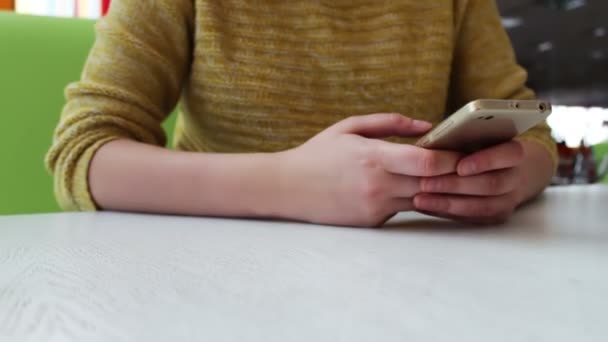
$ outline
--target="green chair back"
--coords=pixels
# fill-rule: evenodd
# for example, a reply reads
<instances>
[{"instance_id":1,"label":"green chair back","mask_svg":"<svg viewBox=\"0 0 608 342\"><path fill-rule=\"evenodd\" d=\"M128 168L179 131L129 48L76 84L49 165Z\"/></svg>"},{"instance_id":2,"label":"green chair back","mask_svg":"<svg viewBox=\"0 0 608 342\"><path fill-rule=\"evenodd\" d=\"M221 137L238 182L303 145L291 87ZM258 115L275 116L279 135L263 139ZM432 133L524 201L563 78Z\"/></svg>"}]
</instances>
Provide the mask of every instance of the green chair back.
<instances>
[{"instance_id":1,"label":"green chair back","mask_svg":"<svg viewBox=\"0 0 608 342\"><path fill-rule=\"evenodd\" d=\"M0 211L0 215L52 212L59 210L53 195L52 178L46 171L44 165L44 157L52 141L52 135L64 103L64 89L68 83L78 80L85 60L95 38L94 21L87 20L18 15L10 12L0 12ZM165 128L172 132L174 116L165 124Z\"/></svg>"}]
</instances>

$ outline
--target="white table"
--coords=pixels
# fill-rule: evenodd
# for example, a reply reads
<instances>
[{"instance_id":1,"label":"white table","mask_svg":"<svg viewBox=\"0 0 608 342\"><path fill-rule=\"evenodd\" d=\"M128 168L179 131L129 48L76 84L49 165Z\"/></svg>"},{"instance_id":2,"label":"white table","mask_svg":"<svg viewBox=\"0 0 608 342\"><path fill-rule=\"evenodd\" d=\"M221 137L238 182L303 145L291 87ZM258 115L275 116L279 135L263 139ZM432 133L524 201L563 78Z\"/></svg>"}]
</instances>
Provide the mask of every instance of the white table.
<instances>
[{"instance_id":1,"label":"white table","mask_svg":"<svg viewBox=\"0 0 608 342\"><path fill-rule=\"evenodd\" d=\"M111 213L86 213L0 217L0 341L402 341L608 341L608 186L552 188L542 199L522 209L507 226L480 228L431 219L417 214L401 214L384 229L353 229L264 221L151 216Z\"/></svg>"}]
</instances>

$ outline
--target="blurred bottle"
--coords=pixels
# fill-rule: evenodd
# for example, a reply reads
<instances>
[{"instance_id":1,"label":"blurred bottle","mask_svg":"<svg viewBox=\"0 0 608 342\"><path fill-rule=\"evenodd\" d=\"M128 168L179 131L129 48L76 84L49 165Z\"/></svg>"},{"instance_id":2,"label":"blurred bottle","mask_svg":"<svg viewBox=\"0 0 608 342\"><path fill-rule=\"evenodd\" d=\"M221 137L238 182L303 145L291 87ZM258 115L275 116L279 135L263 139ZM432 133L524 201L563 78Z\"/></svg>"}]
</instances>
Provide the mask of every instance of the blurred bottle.
<instances>
[{"instance_id":1,"label":"blurred bottle","mask_svg":"<svg viewBox=\"0 0 608 342\"><path fill-rule=\"evenodd\" d=\"M111 2L111 0L102 0L102 4L101 2L102 7L101 12L102 10L102 15L106 15L109 9Z\"/></svg>"},{"instance_id":2,"label":"blurred bottle","mask_svg":"<svg viewBox=\"0 0 608 342\"><path fill-rule=\"evenodd\" d=\"M0 0L0 10L14 10L14 0Z\"/></svg>"},{"instance_id":3,"label":"blurred bottle","mask_svg":"<svg viewBox=\"0 0 608 342\"><path fill-rule=\"evenodd\" d=\"M574 171L574 157L573 150L568 147L564 141L558 141L557 146L559 161L558 168L556 173L553 178L552 183L554 185L564 185L571 184L573 179Z\"/></svg>"},{"instance_id":4,"label":"blurred bottle","mask_svg":"<svg viewBox=\"0 0 608 342\"><path fill-rule=\"evenodd\" d=\"M572 182L574 184L591 184L597 182L597 172L593 152L590 147L585 144L582 139L574 157L574 166Z\"/></svg>"}]
</instances>

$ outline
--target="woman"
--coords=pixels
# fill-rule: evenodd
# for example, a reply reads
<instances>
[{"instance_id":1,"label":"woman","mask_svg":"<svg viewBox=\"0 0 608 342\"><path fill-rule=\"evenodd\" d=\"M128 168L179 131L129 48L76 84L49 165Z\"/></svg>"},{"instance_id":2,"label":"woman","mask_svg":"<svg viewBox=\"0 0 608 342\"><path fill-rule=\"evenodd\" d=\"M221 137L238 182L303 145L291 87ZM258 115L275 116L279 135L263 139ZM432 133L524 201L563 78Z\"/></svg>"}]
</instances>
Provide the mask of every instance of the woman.
<instances>
[{"instance_id":1,"label":"woman","mask_svg":"<svg viewBox=\"0 0 608 342\"><path fill-rule=\"evenodd\" d=\"M406 144L468 101L480 98L531 99L534 93L525 87L526 73L517 63L493 0L418 1L414 0L304 0L300 1L192 0L115 0L108 16L97 24L97 38L79 82L67 87L67 102L46 161L54 175L56 194L62 207L70 211L103 209L196 215L274 217L328 224L369 226L381 224L396 212L415 210L442 217L482 223L505 220L517 206L540 192L548 184L556 164L555 146L544 123L515 140L465 157L452 152L427 150ZM164 149L165 139L161 123L181 99L174 144L176 151Z\"/></svg>"}]
</instances>

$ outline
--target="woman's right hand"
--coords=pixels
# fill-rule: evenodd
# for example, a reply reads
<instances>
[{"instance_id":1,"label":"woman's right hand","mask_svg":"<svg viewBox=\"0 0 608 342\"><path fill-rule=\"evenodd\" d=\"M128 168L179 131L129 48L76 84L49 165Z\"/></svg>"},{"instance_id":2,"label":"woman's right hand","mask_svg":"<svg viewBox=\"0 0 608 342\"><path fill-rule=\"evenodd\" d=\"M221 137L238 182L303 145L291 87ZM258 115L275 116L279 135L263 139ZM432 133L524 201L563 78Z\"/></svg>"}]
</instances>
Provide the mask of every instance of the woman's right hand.
<instances>
[{"instance_id":1,"label":"woman's right hand","mask_svg":"<svg viewBox=\"0 0 608 342\"><path fill-rule=\"evenodd\" d=\"M377 226L382 224L396 213L413 209L412 199L420 190L420 177L428 177L455 173L460 154L452 152L429 150L410 145L392 143L378 139L393 136L420 136L432 128L429 123L410 119L399 114L372 114L350 117L328 128L297 148L280 153L281 177L279 181L283 192L281 216L313 223L358 226Z\"/></svg>"}]
</instances>

